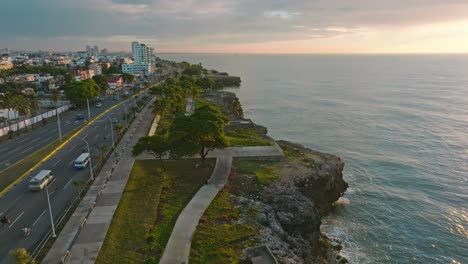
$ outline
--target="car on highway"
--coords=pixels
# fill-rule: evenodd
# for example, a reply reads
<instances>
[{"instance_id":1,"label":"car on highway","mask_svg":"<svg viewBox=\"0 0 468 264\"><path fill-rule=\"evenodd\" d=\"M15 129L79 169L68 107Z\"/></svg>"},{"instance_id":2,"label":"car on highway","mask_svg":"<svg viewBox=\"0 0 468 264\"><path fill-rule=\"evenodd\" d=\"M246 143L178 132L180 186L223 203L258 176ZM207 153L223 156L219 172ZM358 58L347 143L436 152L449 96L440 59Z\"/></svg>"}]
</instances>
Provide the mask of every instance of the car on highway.
<instances>
[{"instance_id":1,"label":"car on highway","mask_svg":"<svg viewBox=\"0 0 468 264\"><path fill-rule=\"evenodd\" d=\"M117 124L118 122L119 121L115 118L113 119L112 120L112 124Z\"/></svg>"},{"instance_id":2,"label":"car on highway","mask_svg":"<svg viewBox=\"0 0 468 264\"><path fill-rule=\"evenodd\" d=\"M85 168L90 161L90 154L88 153L82 153L74 162L74 167L78 169L80 169Z\"/></svg>"},{"instance_id":3,"label":"car on highway","mask_svg":"<svg viewBox=\"0 0 468 264\"><path fill-rule=\"evenodd\" d=\"M102 107L102 103L97 103L96 106L96 108L98 108Z\"/></svg>"},{"instance_id":4,"label":"car on highway","mask_svg":"<svg viewBox=\"0 0 468 264\"><path fill-rule=\"evenodd\" d=\"M38 174L31 179L29 183L28 190L33 191L40 191L46 187L46 185L50 184L54 178L51 170L41 170Z\"/></svg>"},{"instance_id":5,"label":"car on highway","mask_svg":"<svg viewBox=\"0 0 468 264\"><path fill-rule=\"evenodd\" d=\"M75 118L77 119L75 120L83 120L84 118L84 116L80 113L78 114L77 114Z\"/></svg>"}]
</instances>

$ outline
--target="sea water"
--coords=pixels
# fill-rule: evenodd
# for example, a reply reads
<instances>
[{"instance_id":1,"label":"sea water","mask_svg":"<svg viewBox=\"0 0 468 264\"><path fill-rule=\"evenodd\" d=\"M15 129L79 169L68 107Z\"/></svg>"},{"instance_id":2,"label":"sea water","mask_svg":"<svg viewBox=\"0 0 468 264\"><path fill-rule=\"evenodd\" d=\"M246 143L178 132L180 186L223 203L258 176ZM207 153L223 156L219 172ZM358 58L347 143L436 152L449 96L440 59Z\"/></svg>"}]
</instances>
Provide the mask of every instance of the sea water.
<instances>
[{"instance_id":1,"label":"sea water","mask_svg":"<svg viewBox=\"0 0 468 264\"><path fill-rule=\"evenodd\" d=\"M271 136L277 139L286 139L316 150L336 154L346 162L344 176L350 187L333 212L323 222L322 228L329 236L341 239L344 244L343 254L353 263L468 263L468 56L464 55L220 55L195 54L164 54L161 58L202 64L206 67L242 77L241 88L232 89L239 97L245 112L245 117L267 127Z\"/></svg>"}]
</instances>

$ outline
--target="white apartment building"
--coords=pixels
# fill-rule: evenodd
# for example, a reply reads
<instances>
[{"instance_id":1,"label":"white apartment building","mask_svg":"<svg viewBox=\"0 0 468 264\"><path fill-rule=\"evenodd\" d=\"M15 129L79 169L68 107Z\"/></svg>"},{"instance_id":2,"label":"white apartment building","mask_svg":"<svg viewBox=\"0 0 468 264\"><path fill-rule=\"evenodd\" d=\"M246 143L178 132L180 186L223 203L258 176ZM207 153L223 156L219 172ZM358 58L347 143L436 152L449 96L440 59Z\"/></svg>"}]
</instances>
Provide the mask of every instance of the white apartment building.
<instances>
[{"instance_id":1,"label":"white apartment building","mask_svg":"<svg viewBox=\"0 0 468 264\"><path fill-rule=\"evenodd\" d=\"M146 44L136 42L132 42L132 53L134 60L133 64L128 63L122 64L122 70L124 73L137 74L146 75L151 74L153 70L151 63L152 56L154 49Z\"/></svg>"}]
</instances>

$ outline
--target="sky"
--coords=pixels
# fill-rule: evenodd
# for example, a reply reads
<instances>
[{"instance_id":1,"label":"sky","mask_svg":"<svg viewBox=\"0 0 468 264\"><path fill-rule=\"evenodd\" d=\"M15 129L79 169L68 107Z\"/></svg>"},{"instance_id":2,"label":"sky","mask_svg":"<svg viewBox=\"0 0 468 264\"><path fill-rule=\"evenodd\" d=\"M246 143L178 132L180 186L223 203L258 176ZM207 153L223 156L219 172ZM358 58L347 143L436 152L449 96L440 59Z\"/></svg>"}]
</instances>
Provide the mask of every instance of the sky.
<instances>
[{"instance_id":1,"label":"sky","mask_svg":"<svg viewBox=\"0 0 468 264\"><path fill-rule=\"evenodd\" d=\"M105 47L112 51L130 51L130 41L139 41L153 46L156 52L249 53L468 53L468 0L258 0L1 0L0 9L0 47L18 50L35 50L70 51L84 50L86 45L97 45L101 48Z\"/></svg>"}]
</instances>

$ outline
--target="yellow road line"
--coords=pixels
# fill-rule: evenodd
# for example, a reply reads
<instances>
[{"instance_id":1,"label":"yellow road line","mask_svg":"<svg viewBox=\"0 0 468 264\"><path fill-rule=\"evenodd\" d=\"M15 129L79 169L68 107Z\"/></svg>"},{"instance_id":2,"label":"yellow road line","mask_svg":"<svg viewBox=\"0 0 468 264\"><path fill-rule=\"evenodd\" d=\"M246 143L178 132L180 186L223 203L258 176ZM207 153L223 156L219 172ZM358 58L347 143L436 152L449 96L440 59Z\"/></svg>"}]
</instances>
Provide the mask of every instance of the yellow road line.
<instances>
[{"instance_id":1,"label":"yellow road line","mask_svg":"<svg viewBox=\"0 0 468 264\"><path fill-rule=\"evenodd\" d=\"M81 133L84 129L88 127L101 117L117 107L134 97L141 94L149 89L154 86L152 86L145 89L125 100L109 108L91 120L85 125L77 131L69 138L56 148L56 149L52 151L44 158L32 167L26 172L0 192L0 197L4 196L8 191L22 180L33 171L39 167L40 165L46 161L73 139Z\"/></svg>"}]
</instances>

